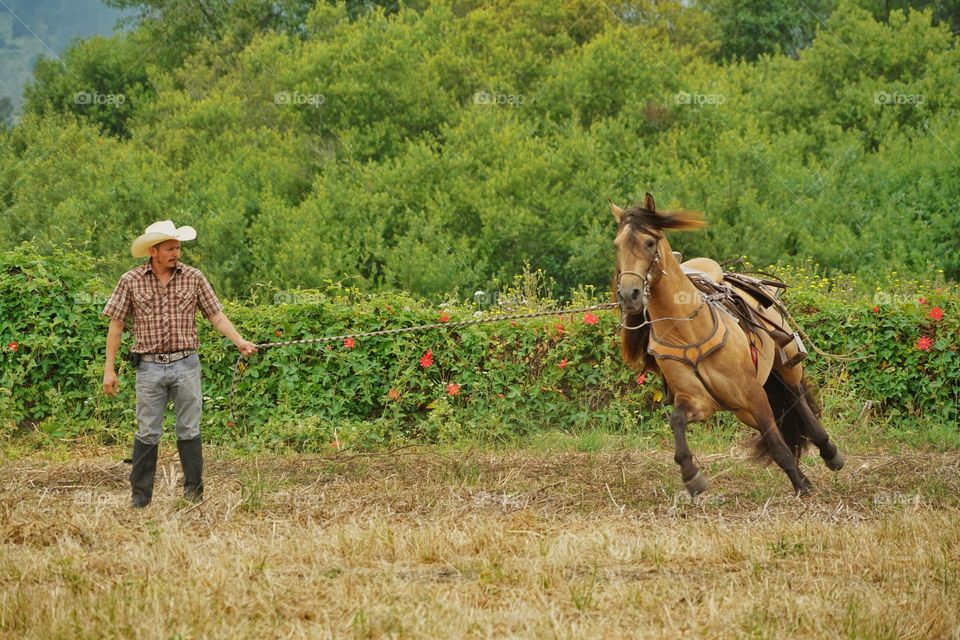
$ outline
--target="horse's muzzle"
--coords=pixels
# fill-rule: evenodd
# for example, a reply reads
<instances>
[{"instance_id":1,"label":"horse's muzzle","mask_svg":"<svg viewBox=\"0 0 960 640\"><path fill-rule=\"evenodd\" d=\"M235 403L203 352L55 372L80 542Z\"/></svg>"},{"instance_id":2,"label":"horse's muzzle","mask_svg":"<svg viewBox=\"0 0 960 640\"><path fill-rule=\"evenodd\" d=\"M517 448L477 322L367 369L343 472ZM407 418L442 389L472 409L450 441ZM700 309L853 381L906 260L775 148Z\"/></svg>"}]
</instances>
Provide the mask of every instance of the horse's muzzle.
<instances>
[{"instance_id":1,"label":"horse's muzzle","mask_svg":"<svg viewBox=\"0 0 960 640\"><path fill-rule=\"evenodd\" d=\"M644 310L643 292L641 287L622 287L617 289L617 302L619 303L622 313L630 315L639 314Z\"/></svg>"}]
</instances>

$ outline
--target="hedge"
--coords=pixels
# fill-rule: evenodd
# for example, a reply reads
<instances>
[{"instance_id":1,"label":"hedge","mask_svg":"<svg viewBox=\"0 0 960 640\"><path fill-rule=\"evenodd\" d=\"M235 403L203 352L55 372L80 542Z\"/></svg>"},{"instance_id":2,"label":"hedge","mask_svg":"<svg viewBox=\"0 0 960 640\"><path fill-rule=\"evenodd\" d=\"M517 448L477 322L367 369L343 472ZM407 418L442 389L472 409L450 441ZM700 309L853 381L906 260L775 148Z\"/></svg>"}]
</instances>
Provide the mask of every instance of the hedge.
<instances>
[{"instance_id":1,"label":"hedge","mask_svg":"<svg viewBox=\"0 0 960 640\"><path fill-rule=\"evenodd\" d=\"M250 358L238 382L234 413L228 403L237 350L199 317L205 400L203 427L207 439L236 441L245 446L285 446L304 451L334 445L378 446L400 440L429 442L516 436L547 429L602 428L629 433L663 421L662 385L655 375L641 376L621 362L614 311L602 311L320 344L272 348ZM89 257L61 250L43 257L26 244L0 255L0 423L8 435L30 427L59 438L93 434L108 442L126 440L135 429L133 371L124 359L118 366L122 392L114 399L102 394L101 383L107 319L99 314L114 284L97 280ZM840 365L811 353L807 368L817 385L843 384L874 404L875 410L901 424L956 423L960 357L956 351L960 312L956 284L901 282L891 276L889 290L862 293L852 278L822 278L813 266L781 273L792 286L785 294L793 314L818 346L829 352L856 352L869 358ZM546 291L542 273L526 273L501 295L501 306L482 310L467 301L436 307L401 293L368 294L333 283L321 291L277 291L264 286L247 302L226 301L226 313L245 336L257 343L373 331L557 307ZM605 292L575 291L564 305L581 306L603 301ZM122 353L128 351L133 339L125 333Z\"/></svg>"}]
</instances>

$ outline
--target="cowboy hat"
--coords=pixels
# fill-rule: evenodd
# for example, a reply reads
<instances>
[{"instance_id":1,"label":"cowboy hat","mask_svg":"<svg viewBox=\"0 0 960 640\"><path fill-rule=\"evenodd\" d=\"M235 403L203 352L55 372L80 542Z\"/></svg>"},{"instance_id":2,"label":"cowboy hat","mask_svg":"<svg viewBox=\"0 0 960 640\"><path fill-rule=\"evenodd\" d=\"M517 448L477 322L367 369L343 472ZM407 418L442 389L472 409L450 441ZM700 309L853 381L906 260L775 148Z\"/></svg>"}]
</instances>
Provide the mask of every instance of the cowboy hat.
<instances>
[{"instance_id":1,"label":"cowboy hat","mask_svg":"<svg viewBox=\"0 0 960 640\"><path fill-rule=\"evenodd\" d=\"M189 241L196 238L196 230L189 226L176 227L171 219L154 223L147 227L144 233L134 240L131 246L131 255L136 258L142 258L150 255L149 248L167 240Z\"/></svg>"}]
</instances>

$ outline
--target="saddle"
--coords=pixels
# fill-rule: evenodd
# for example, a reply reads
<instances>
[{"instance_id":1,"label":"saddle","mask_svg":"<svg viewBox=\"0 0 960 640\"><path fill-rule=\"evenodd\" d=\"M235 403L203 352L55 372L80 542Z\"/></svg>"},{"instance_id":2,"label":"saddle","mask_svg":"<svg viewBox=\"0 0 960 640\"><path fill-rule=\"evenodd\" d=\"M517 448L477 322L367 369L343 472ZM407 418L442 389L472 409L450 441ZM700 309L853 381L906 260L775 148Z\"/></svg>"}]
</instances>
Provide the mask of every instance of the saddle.
<instances>
[{"instance_id":1,"label":"saddle","mask_svg":"<svg viewBox=\"0 0 960 640\"><path fill-rule=\"evenodd\" d=\"M742 273L724 271L715 263L704 265L704 270L682 266L684 273L703 296L710 308L711 314L715 316L715 307L719 307L734 316L743 330L759 339L760 331L769 335L780 352L781 361L788 368L792 368L805 359L807 352L798 334L786 324L787 310L779 294L788 286L781 281L770 278L760 278ZM660 342L651 336L657 344L652 350L655 356L687 361L696 368L702 358L725 343L725 332L718 330L718 323L714 317L714 329L703 343L688 346L699 347L691 353ZM777 310L781 319L779 324L761 314L760 309L768 309L772 307ZM783 350L792 343L796 345L793 357L787 357Z\"/></svg>"}]
</instances>

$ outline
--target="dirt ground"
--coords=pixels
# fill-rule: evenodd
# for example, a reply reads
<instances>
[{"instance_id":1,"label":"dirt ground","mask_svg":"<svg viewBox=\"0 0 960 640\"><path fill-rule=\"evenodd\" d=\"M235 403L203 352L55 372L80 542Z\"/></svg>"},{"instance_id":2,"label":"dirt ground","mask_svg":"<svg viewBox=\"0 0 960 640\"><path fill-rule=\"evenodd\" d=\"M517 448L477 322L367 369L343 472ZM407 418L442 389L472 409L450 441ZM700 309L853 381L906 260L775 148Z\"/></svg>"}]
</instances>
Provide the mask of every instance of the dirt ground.
<instances>
[{"instance_id":1,"label":"dirt ground","mask_svg":"<svg viewBox=\"0 0 960 640\"><path fill-rule=\"evenodd\" d=\"M129 509L128 471L120 450L83 451L59 462L42 456L0 462L0 635L13 638L102 637L835 637L960 638L960 454L848 455L846 468L834 475L813 456L803 462L816 491L806 499L791 496L789 481L778 469L751 463L740 449L697 459L711 482L709 493L693 501L686 496L670 452L606 451L598 453L483 452L412 448L372 455L225 457L207 449L206 501L196 506L178 500L179 466L173 446L161 453L154 503L142 512Z\"/></svg>"}]
</instances>

